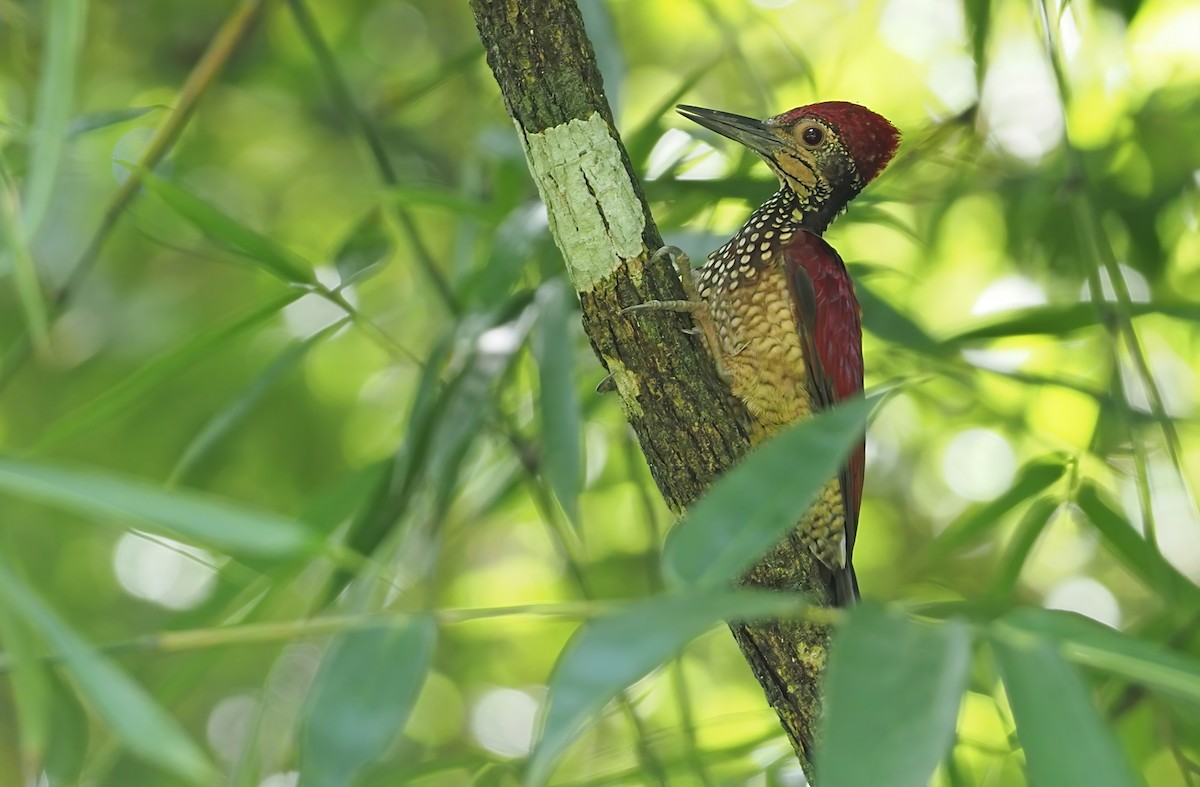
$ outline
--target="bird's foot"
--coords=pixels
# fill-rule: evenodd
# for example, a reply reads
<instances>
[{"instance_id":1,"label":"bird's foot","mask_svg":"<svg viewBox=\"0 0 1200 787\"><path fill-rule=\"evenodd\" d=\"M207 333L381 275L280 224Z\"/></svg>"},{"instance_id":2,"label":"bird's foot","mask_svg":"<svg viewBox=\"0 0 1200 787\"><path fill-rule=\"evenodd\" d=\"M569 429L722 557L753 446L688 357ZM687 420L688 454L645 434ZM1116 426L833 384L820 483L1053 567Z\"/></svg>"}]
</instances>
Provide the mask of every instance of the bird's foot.
<instances>
[{"instance_id":1,"label":"bird's foot","mask_svg":"<svg viewBox=\"0 0 1200 787\"><path fill-rule=\"evenodd\" d=\"M700 295L689 259L683 251L674 246L662 246L651 256L651 264L660 262L664 256L669 257L677 272L686 298L679 300L654 300L621 309L623 315L639 312L662 311L691 314L696 327L684 330L690 335L700 334L709 353L716 363L719 375L729 385L733 378L722 363L721 344L716 327L710 315L708 304Z\"/></svg>"}]
</instances>

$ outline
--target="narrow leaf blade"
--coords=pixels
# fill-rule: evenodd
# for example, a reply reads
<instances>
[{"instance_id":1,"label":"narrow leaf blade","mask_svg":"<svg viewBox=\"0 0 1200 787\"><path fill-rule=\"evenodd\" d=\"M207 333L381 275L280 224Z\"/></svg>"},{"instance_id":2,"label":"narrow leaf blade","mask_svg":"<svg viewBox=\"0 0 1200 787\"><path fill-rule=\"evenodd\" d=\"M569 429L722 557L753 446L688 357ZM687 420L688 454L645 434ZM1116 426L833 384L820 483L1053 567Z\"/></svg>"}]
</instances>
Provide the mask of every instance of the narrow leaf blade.
<instances>
[{"instance_id":1,"label":"narrow leaf blade","mask_svg":"<svg viewBox=\"0 0 1200 787\"><path fill-rule=\"evenodd\" d=\"M207 784L214 778L215 769L204 754L174 719L159 706L147 691L113 663L91 647L50 609L4 562L0 560L0 596L35 628L59 657L96 712L131 752L193 784Z\"/></svg>"},{"instance_id":2,"label":"narrow leaf blade","mask_svg":"<svg viewBox=\"0 0 1200 787\"><path fill-rule=\"evenodd\" d=\"M69 129L71 111L75 89L75 76L84 39L87 4L84 0L53 0L44 6L48 11L48 38L42 61L42 72L38 85L29 172L25 190L25 209L22 219L22 234L27 242L35 236L49 208Z\"/></svg>"},{"instance_id":3,"label":"narrow leaf blade","mask_svg":"<svg viewBox=\"0 0 1200 787\"><path fill-rule=\"evenodd\" d=\"M1137 783L1118 743L1099 716L1083 681L1050 643L1041 639L993 638L992 645L1017 726L1017 733L1025 752L1031 787L1060 787L1064 785L1088 785L1092 787L1135 787Z\"/></svg>"},{"instance_id":4,"label":"narrow leaf blade","mask_svg":"<svg viewBox=\"0 0 1200 787\"><path fill-rule=\"evenodd\" d=\"M147 172L142 175L145 187L181 216L213 239L234 248L261 263L270 272L288 283L313 285L317 280L310 264L271 238L243 224L189 191L152 173Z\"/></svg>"},{"instance_id":5,"label":"narrow leaf blade","mask_svg":"<svg viewBox=\"0 0 1200 787\"><path fill-rule=\"evenodd\" d=\"M1141 685L1187 700L1200 708L1200 661L1184 654L1172 651L1157 643L1135 637L1074 613L1044 609L1026 608L1009 613L1002 618L1003 624L1056 641L1067 659L1073 663L1105 671Z\"/></svg>"},{"instance_id":6,"label":"narrow leaf blade","mask_svg":"<svg viewBox=\"0 0 1200 787\"><path fill-rule=\"evenodd\" d=\"M935 562L957 550L970 547L997 525L1004 516L1023 502L1032 498L1042 492L1062 477L1066 470L1065 462L1060 459L1045 458L1028 464L1021 469L1011 487L993 500L970 508L948 526L929 547L930 559Z\"/></svg>"},{"instance_id":7,"label":"narrow leaf blade","mask_svg":"<svg viewBox=\"0 0 1200 787\"><path fill-rule=\"evenodd\" d=\"M301 730L301 787L342 787L353 783L357 772L384 754L401 730L410 715L429 668L437 635L436 623L432 618L419 616L394 626L382 626L345 632L331 645L314 680Z\"/></svg>"},{"instance_id":8,"label":"narrow leaf blade","mask_svg":"<svg viewBox=\"0 0 1200 787\"><path fill-rule=\"evenodd\" d=\"M578 526L578 503L583 484L582 442L581 437L582 422L581 409L575 383L573 330L574 299L562 281L556 281L543 286L538 293L539 315L534 340L534 348L539 370L543 451L542 471L570 520Z\"/></svg>"},{"instance_id":9,"label":"narrow leaf blade","mask_svg":"<svg viewBox=\"0 0 1200 787\"><path fill-rule=\"evenodd\" d=\"M76 470L0 457L0 491L88 516L133 518L161 532L236 555L279 558L320 552L320 542L306 527L292 520L267 512L238 507L218 498L179 491L167 492L145 483L87 470Z\"/></svg>"},{"instance_id":10,"label":"narrow leaf blade","mask_svg":"<svg viewBox=\"0 0 1200 787\"><path fill-rule=\"evenodd\" d=\"M760 446L712 486L669 537L663 555L664 572L677 583L688 585L720 585L734 578L770 548L801 519L818 491L834 476L863 430L872 402L859 398L847 401L832 410L792 426Z\"/></svg>"},{"instance_id":11,"label":"narrow leaf blade","mask_svg":"<svg viewBox=\"0 0 1200 787\"><path fill-rule=\"evenodd\" d=\"M969 674L971 637L968 626L953 620L935 625L919 623L874 606L864 605L855 609L834 637L827 677L826 712L818 770L823 785L838 786L887 784L891 787L924 787L952 745L960 702ZM871 741L871 756L863 756L863 741Z\"/></svg>"},{"instance_id":12,"label":"narrow leaf blade","mask_svg":"<svg viewBox=\"0 0 1200 787\"><path fill-rule=\"evenodd\" d=\"M1081 487L1077 496L1077 503L1116 557L1120 559L1133 574L1166 598L1188 598L1193 603L1200 603L1200 589L1178 571L1149 543L1140 535L1121 513L1108 503L1094 484L1088 483Z\"/></svg>"},{"instance_id":13,"label":"narrow leaf blade","mask_svg":"<svg viewBox=\"0 0 1200 787\"><path fill-rule=\"evenodd\" d=\"M562 654L550 680L541 738L532 753L525 782L536 786L547 781L555 764L587 722L621 691L676 654L691 640L721 620L779 617L797 611L802 602L796 597L780 593L707 589L678 595L668 594L628 603L611 613L587 622L578 630Z\"/></svg>"}]
</instances>

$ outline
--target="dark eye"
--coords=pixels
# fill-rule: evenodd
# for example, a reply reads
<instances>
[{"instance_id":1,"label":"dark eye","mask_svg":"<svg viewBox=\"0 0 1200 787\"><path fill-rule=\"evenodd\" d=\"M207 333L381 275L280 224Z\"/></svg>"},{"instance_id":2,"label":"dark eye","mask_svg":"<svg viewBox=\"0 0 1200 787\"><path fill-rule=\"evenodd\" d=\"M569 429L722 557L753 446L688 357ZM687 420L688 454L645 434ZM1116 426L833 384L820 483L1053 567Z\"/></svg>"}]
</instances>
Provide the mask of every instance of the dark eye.
<instances>
[{"instance_id":1,"label":"dark eye","mask_svg":"<svg viewBox=\"0 0 1200 787\"><path fill-rule=\"evenodd\" d=\"M819 126L809 126L802 131L801 137L804 143L810 146L815 146L820 144L824 138L824 132Z\"/></svg>"}]
</instances>

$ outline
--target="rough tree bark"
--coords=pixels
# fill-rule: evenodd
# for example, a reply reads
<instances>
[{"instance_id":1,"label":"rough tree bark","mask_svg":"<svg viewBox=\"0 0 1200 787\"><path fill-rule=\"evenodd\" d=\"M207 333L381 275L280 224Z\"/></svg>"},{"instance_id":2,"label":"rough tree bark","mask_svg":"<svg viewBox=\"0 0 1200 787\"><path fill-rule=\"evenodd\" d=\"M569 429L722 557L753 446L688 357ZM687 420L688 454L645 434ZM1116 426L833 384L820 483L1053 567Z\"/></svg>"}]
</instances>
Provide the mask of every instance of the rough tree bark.
<instances>
[{"instance_id":1,"label":"rough tree bark","mask_svg":"<svg viewBox=\"0 0 1200 787\"><path fill-rule=\"evenodd\" d=\"M669 261L650 262L651 253L663 244L612 118L593 53L574 0L470 0L478 30L510 115L514 119L534 178L548 209L551 229L581 301L584 326L599 360L612 375L625 413L637 436L655 481L669 506L679 515L723 472L749 450L744 413L719 376L699 337L689 334L690 316L667 313L622 317L621 308L654 299L679 299L686 296ZM820 702L819 685L825 663L829 630L797 620L731 625L736 640L777 714L809 778ZM742 579L748 585L805 592L828 604L827 594L810 553L794 539L786 539Z\"/></svg>"}]
</instances>

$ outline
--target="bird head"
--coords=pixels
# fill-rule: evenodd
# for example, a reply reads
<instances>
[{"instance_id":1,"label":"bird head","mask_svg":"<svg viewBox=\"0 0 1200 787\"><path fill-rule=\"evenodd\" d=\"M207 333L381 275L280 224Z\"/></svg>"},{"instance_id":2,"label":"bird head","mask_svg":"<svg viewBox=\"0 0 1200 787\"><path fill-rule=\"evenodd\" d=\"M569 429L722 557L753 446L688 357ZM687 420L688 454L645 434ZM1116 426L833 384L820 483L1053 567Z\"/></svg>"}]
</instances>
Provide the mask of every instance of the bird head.
<instances>
[{"instance_id":1,"label":"bird head","mask_svg":"<svg viewBox=\"0 0 1200 787\"><path fill-rule=\"evenodd\" d=\"M865 107L848 102L831 101L806 105L764 120L760 120L715 110L683 105L677 107L680 114L717 133L739 142L757 153L775 172L783 188L795 194L804 223L820 231L872 180L880 173L893 156L899 144L899 131L886 119Z\"/></svg>"}]
</instances>

